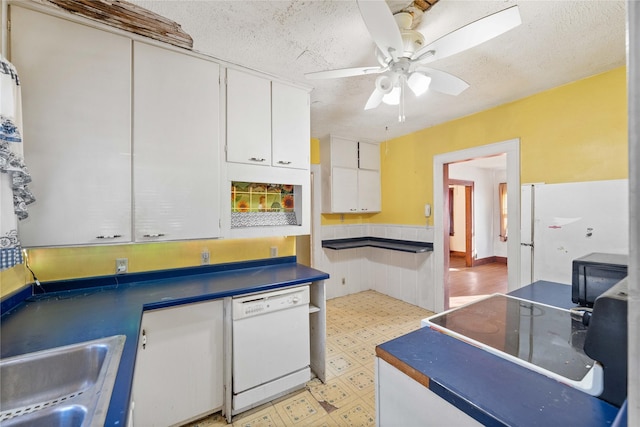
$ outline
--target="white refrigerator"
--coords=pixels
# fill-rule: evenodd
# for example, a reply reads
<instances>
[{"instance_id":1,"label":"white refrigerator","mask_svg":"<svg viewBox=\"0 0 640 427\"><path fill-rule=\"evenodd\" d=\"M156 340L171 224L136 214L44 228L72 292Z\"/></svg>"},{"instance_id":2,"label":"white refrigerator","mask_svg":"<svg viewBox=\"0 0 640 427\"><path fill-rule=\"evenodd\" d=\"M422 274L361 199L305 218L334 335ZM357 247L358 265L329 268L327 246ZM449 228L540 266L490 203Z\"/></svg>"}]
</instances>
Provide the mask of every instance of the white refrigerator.
<instances>
[{"instance_id":1,"label":"white refrigerator","mask_svg":"<svg viewBox=\"0 0 640 427\"><path fill-rule=\"evenodd\" d=\"M594 252L629 254L629 228L628 179L618 180L596 181L555 184L540 184L522 185L521 193L521 284L525 285L541 279L571 285L572 260Z\"/></svg>"}]
</instances>

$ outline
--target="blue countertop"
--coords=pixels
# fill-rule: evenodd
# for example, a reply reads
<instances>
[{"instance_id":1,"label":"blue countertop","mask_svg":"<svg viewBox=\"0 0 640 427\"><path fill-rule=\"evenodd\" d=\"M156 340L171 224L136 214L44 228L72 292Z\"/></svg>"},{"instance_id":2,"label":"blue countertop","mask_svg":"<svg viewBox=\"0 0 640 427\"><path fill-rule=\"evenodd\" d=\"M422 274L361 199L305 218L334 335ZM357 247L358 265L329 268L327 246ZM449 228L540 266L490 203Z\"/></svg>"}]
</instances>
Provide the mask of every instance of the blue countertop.
<instances>
[{"instance_id":1,"label":"blue countertop","mask_svg":"<svg viewBox=\"0 0 640 427\"><path fill-rule=\"evenodd\" d=\"M366 247L372 247L414 253L421 253L433 251L433 243L392 239L373 237L359 237L353 238L322 240L322 247L335 250L339 250Z\"/></svg>"},{"instance_id":2,"label":"blue countertop","mask_svg":"<svg viewBox=\"0 0 640 427\"><path fill-rule=\"evenodd\" d=\"M400 364L403 372L413 372L419 382L425 383L424 377L428 378L429 389L467 414L487 426L547 426L558 425L605 426L613 424L619 409L606 402L454 338L428 328L421 329L380 345L375 349L378 356L395 366ZM571 301L571 287L563 284L540 281L511 293L515 296L566 308L575 306Z\"/></svg>"},{"instance_id":3,"label":"blue countertop","mask_svg":"<svg viewBox=\"0 0 640 427\"><path fill-rule=\"evenodd\" d=\"M142 312L146 310L167 307L280 288L327 279L329 274L295 263L295 257L285 257L266 261L228 264L196 269L199 274L185 275L177 270L178 278L171 270L150 276L156 278L152 280L115 284L116 277L100 278L99 282L111 281L112 285L89 286L78 289L84 282L71 281L75 289L64 290L31 296L8 310L4 306L0 324L0 354L2 358L115 335L126 335L126 340L105 424L109 426L124 426L127 418ZM125 276L119 276L121 283ZM56 289L62 288L58 283Z\"/></svg>"}]
</instances>

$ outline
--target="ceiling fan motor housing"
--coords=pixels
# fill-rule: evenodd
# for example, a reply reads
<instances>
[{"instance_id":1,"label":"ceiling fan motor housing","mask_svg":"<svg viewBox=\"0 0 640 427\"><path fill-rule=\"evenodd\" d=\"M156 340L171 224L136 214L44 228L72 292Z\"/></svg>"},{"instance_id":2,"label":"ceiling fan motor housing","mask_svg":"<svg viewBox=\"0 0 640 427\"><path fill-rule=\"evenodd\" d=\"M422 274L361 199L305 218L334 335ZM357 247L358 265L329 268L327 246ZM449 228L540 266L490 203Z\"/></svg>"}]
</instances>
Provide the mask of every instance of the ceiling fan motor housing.
<instances>
[{"instance_id":1,"label":"ceiling fan motor housing","mask_svg":"<svg viewBox=\"0 0 640 427\"><path fill-rule=\"evenodd\" d=\"M418 30L401 30L401 36L403 44L403 51L396 55L397 58L411 58L416 51L423 47L424 43L424 37ZM378 49L376 49L376 58L382 66L386 66L393 62L393 58L389 58Z\"/></svg>"},{"instance_id":2,"label":"ceiling fan motor housing","mask_svg":"<svg viewBox=\"0 0 640 427\"><path fill-rule=\"evenodd\" d=\"M419 31L415 30L402 30L401 35L403 43L404 53L403 51L402 57L411 58L416 51L423 47L424 43L424 37Z\"/></svg>"}]
</instances>

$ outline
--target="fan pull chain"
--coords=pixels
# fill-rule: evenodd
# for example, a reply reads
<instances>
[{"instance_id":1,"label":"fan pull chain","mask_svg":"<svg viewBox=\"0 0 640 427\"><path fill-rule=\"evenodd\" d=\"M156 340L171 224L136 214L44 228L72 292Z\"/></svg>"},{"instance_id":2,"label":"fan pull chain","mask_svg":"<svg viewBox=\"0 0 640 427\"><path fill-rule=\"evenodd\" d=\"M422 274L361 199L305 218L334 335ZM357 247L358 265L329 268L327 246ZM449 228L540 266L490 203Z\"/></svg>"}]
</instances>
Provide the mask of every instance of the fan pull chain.
<instances>
[{"instance_id":1,"label":"fan pull chain","mask_svg":"<svg viewBox=\"0 0 640 427\"><path fill-rule=\"evenodd\" d=\"M406 77L403 75L401 75L399 80L400 90L399 110L398 119L399 123L404 123L405 121L405 85Z\"/></svg>"}]
</instances>

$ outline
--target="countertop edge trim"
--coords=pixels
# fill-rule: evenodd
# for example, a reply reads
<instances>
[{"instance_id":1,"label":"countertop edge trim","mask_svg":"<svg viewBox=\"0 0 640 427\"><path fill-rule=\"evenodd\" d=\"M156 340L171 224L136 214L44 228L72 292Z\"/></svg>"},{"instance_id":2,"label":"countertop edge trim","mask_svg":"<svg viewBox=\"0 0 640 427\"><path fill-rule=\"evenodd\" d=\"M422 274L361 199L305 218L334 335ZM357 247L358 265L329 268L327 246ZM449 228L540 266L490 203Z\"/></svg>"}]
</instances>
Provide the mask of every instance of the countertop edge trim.
<instances>
[{"instance_id":1,"label":"countertop edge trim","mask_svg":"<svg viewBox=\"0 0 640 427\"><path fill-rule=\"evenodd\" d=\"M34 295L63 291L97 287L118 285L181 277L215 273L227 271L269 266L296 263L296 256L286 256L288 257L266 258L262 259L215 264L203 266L194 266L171 269L137 272L115 275L98 276L72 279L64 279L52 281L41 282L39 287L33 287L33 291Z\"/></svg>"},{"instance_id":2,"label":"countertop edge trim","mask_svg":"<svg viewBox=\"0 0 640 427\"><path fill-rule=\"evenodd\" d=\"M423 253L433 251L433 243L428 242L414 241L398 239L392 239L376 237L353 237L355 238L329 239L322 240L322 247L334 250L340 250L364 247L374 247L384 249L413 253ZM395 245L404 245L409 247L399 247Z\"/></svg>"},{"instance_id":3,"label":"countertop edge trim","mask_svg":"<svg viewBox=\"0 0 640 427\"><path fill-rule=\"evenodd\" d=\"M442 385L435 380L432 380L430 390L441 398L480 423L484 426L489 427L507 427L509 426L496 418L486 410L480 408L472 402L465 398L453 392Z\"/></svg>"},{"instance_id":4,"label":"countertop edge trim","mask_svg":"<svg viewBox=\"0 0 640 427\"><path fill-rule=\"evenodd\" d=\"M388 363L403 373L427 388L430 388L430 378L426 375L418 371L383 349L378 346L376 346L375 350L376 356Z\"/></svg>"},{"instance_id":5,"label":"countertop edge trim","mask_svg":"<svg viewBox=\"0 0 640 427\"><path fill-rule=\"evenodd\" d=\"M256 286L252 286L253 291L248 292L241 290L228 291L219 293L207 294L177 299L153 302L144 304L142 308L143 312L153 310L185 305L202 302L243 295L247 295L255 293L260 293L276 289L301 285L328 279L330 275L324 274L303 279L274 283L268 285Z\"/></svg>"},{"instance_id":6,"label":"countertop edge trim","mask_svg":"<svg viewBox=\"0 0 640 427\"><path fill-rule=\"evenodd\" d=\"M2 298L0 304L0 315L4 315L20 304L22 302L33 295L33 289L31 284L28 284Z\"/></svg>"}]
</instances>

